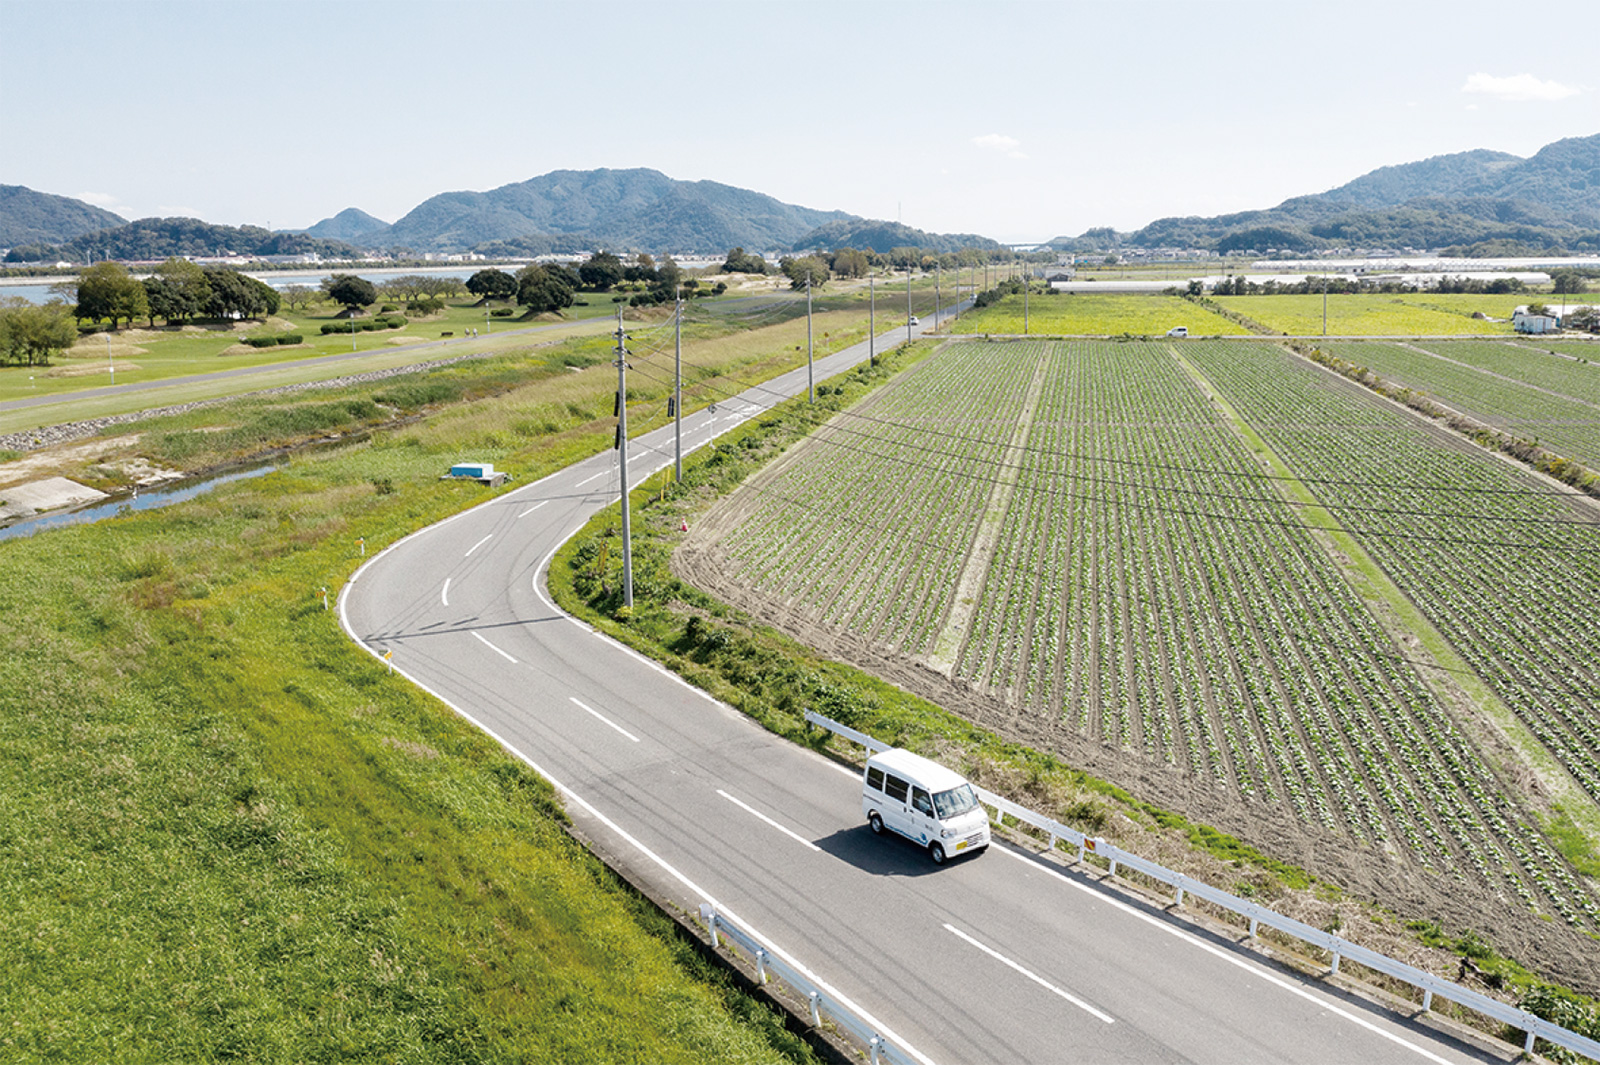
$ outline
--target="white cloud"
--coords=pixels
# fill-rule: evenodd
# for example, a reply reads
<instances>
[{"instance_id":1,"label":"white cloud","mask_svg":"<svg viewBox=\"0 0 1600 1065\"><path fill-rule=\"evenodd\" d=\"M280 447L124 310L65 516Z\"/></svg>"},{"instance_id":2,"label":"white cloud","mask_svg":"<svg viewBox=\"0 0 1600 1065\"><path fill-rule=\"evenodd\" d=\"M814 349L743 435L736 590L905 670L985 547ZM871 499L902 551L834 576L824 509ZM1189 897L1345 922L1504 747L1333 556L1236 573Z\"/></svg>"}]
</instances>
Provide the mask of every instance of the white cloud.
<instances>
[{"instance_id":1,"label":"white cloud","mask_svg":"<svg viewBox=\"0 0 1600 1065\"><path fill-rule=\"evenodd\" d=\"M1462 92L1488 95L1504 100L1517 102L1538 101L1554 101L1577 95L1583 91L1580 87L1567 85L1551 80L1542 80L1531 74L1521 74L1501 77L1479 72L1469 76L1461 89Z\"/></svg>"},{"instance_id":2,"label":"white cloud","mask_svg":"<svg viewBox=\"0 0 1600 1065\"><path fill-rule=\"evenodd\" d=\"M997 151L1016 159L1028 159L1027 155L1020 151L1020 142L1012 137L996 133L992 133L972 138L972 143L981 148Z\"/></svg>"}]
</instances>

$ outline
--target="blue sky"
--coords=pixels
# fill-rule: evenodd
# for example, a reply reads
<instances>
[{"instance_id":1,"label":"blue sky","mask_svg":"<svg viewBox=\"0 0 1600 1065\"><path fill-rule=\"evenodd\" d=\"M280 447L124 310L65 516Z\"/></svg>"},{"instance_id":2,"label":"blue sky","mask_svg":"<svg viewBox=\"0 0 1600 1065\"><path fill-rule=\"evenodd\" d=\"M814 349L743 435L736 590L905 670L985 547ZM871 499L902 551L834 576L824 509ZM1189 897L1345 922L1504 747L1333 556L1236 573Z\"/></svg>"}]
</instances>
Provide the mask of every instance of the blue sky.
<instances>
[{"instance_id":1,"label":"blue sky","mask_svg":"<svg viewBox=\"0 0 1600 1065\"><path fill-rule=\"evenodd\" d=\"M304 227L351 205L392 221L438 191L489 189L557 169L651 167L679 179L708 179L765 192L788 202L1012 241L1044 239L1102 224L1131 230L1161 216L1241 211L1336 186L1373 168L1482 146L1527 156L1554 139L1600 133L1600 75L1592 0L1551 3L1315 2L937 2L930 0L555 3L483 0L210 0L206 2L0 0L0 182L88 199L128 217L185 214L220 223Z\"/></svg>"}]
</instances>

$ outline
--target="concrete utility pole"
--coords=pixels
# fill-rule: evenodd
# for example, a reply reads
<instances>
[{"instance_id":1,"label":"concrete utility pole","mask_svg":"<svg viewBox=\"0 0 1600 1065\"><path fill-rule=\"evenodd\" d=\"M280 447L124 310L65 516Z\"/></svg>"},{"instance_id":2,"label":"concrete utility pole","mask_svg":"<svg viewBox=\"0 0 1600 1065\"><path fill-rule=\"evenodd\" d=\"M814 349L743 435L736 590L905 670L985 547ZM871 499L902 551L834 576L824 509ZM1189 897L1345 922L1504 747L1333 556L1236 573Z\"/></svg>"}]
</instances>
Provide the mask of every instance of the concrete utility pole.
<instances>
[{"instance_id":1,"label":"concrete utility pole","mask_svg":"<svg viewBox=\"0 0 1600 1065\"><path fill-rule=\"evenodd\" d=\"M620 486L620 503L623 545L623 581L624 605L631 608L633 604L633 595L631 557L631 532L627 459L627 433L625 372L626 368L625 333L623 327L622 308L619 304L617 312L616 345L616 365L618 370L617 412L618 418L616 446L619 454Z\"/></svg>"},{"instance_id":2,"label":"concrete utility pole","mask_svg":"<svg viewBox=\"0 0 1600 1065\"><path fill-rule=\"evenodd\" d=\"M683 480L681 426L682 418L681 373L681 330L683 310L683 303L680 293L675 293L676 314L675 329L675 362L673 403L675 418L675 479L680 484Z\"/></svg>"},{"instance_id":3,"label":"concrete utility pole","mask_svg":"<svg viewBox=\"0 0 1600 1065\"><path fill-rule=\"evenodd\" d=\"M913 338L911 321L912 315L912 296L911 287L912 283L911 270L911 265L908 263L907 272L906 301L907 312L906 316L907 324L907 338L908 344Z\"/></svg>"},{"instance_id":4,"label":"concrete utility pole","mask_svg":"<svg viewBox=\"0 0 1600 1065\"><path fill-rule=\"evenodd\" d=\"M935 298L935 331L937 332L940 326L941 296L942 266L936 263Z\"/></svg>"},{"instance_id":5,"label":"concrete utility pole","mask_svg":"<svg viewBox=\"0 0 1600 1065\"><path fill-rule=\"evenodd\" d=\"M1029 330L1029 320L1028 303L1030 282L1030 278L1024 268L1022 271L1022 278L1024 301L1024 335L1028 334Z\"/></svg>"},{"instance_id":6,"label":"concrete utility pole","mask_svg":"<svg viewBox=\"0 0 1600 1065\"><path fill-rule=\"evenodd\" d=\"M875 365L875 278L869 275L869 366Z\"/></svg>"},{"instance_id":7,"label":"concrete utility pole","mask_svg":"<svg viewBox=\"0 0 1600 1065\"><path fill-rule=\"evenodd\" d=\"M1323 291L1323 312L1322 333L1323 337L1327 337L1327 308L1328 286L1326 273L1323 275Z\"/></svg>"},{"instance_id":8,"label":"concrete utility pole","mask_svg":"<svg viewBox=\"0 0 1600 1065\"><path fill-rule=\"evenodd\" d=\"M812 309L812 284L810 275L808 270L806 287L807 303L807 358L808 380L808 394L809 402L814 404L815 400L814 383Z\"/></svg>"}]
</instances>

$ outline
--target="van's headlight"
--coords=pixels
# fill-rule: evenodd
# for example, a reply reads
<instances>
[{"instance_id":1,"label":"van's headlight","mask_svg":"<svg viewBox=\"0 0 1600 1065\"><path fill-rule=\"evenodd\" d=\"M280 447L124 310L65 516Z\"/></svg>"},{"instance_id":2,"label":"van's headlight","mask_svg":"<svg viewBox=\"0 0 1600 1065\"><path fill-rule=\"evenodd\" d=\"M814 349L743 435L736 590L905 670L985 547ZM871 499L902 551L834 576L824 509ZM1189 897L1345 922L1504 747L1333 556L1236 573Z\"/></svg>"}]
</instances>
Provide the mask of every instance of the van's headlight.
<instances>
[{"instance_id":1,"label":"van's headlight","mask_svg":"<svg viewBox=\"0 0 1600 1065\"><path fill-rule=\"evenodd\" d=\"M956 835L958 833L953 829L941 827L941 838L950 838Z\"/></svg>"}]
</instances>

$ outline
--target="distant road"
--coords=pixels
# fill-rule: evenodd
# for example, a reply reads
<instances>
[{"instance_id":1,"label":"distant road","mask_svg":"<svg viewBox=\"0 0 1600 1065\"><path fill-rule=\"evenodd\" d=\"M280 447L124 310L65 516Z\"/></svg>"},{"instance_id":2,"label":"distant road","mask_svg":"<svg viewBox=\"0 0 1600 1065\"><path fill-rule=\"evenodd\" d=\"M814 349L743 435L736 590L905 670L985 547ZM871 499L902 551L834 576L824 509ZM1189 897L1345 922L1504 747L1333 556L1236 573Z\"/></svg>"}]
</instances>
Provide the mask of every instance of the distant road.
<instances>
[{"instance_id":1,"label":"distant road","mask_svg":"<svg viewBox=\"0 0 1600 1065\"><path fill-rule=\"evenodd\" d=\"M112 386L0 402L0 412L108 397L236 378L370 359L375 356L396 354L398 349L376 349L246 367ZM577 328L595 322L606 324L608 319L598 318L587 321L554 323L504 330L478 338L466 337L426 341L400 349L398 353L409 355L415 352L419 357L414 361L421 362L438 357L441 351L509 335L522 335Z\"/></svg>"}]
</instances>

